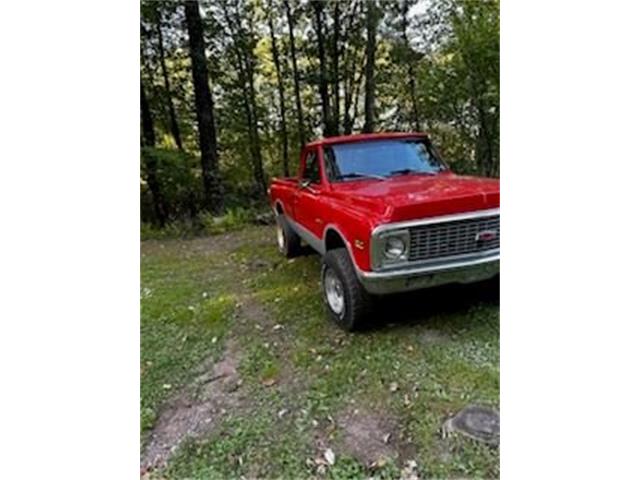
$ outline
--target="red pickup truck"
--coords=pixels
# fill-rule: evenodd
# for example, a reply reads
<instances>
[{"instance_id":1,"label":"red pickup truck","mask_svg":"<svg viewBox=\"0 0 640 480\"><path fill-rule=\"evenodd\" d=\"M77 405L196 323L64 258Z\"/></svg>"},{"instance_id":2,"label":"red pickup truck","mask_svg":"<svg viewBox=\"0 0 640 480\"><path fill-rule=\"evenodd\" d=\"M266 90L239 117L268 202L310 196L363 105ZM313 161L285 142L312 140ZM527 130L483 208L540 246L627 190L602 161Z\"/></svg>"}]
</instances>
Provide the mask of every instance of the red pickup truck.
<instances>
[{"instance_id":1,"label":"red pickup truck","mask_svg":"<svg viewBox=\"0 0 640 480\"><path fill-rule=\"evenodd\" d=\"M352 330L363 324L376 295L412 290L450 283L466 283L489 279L499 274L499 239L500 233L499 180L456 175L446 167L425 133L380 133L325 138L310 143L302 150L298 177L274 179L269 190L271 204L277 219L277 240L280 251L289 258L299 254L302 240L323 256L321 276L322 290L330 315L343 329Z\"/></svg>"}]
</instances>

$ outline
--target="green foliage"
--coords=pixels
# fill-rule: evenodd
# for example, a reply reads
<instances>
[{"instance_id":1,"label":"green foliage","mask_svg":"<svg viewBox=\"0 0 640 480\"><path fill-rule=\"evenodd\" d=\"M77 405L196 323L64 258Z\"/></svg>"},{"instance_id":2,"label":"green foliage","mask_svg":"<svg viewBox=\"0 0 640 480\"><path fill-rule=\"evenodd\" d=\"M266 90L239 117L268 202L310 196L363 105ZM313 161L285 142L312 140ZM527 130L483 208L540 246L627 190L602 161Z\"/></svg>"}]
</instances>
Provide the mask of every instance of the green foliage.
<instances>
[{"instance_id":1,"label":"green foliage","mask_svg":"<svg viewBox=\"0 0 640 480\"><path fill-rule=\"evenodd\" d=\"M198 208L201 189L197 158L192 155L175 150L145 147L141 149L141 216L143 221L151 221L155 219L155 215L153 211L153 200L149 185L150 168L155 168L160 191L164 200L167 215L170 220L180 220L194 215Z\"/></svg>"},{"instance_id":2,"label":"green foliage","mask_svg":"<svg viewBox=\"0 0 640 480\"><path fill-rule=\"evenodd\" d=\"M226 210L223 215L216 216L208 212L202 211L193 220L189 218L171 221L161 228L147 222L142 222L140 232L141 240L191 238L203 235L216 235L237 230L254 223L261 223L261 217L267 217L271 214L267 210L256 208L233 207Z\"/></svg>"},{"instance_id":3,"label":"green foliage","mask_svg":"<svg viewBox=\"0 0 640 480\"><path fill-rule=\"evenodd\" d=\"M420 85L424 87L420 89L421 108L429 113L431 130L445 157L453 167L465 172L497 176L499 169L499 5L497 1L479 2L475 0L437 1L440 16L436 21L447 25L439 41L439 47L419 65L418 76Z\"/></svg>"},{"instance_id":4,"label":"green foliage","mask_svg":"<svg viewBox=\"0 0 640 480\"><path fill-rule=\"evenodd\" d=\"M238 207L227 210L227 211L223 216L217 217L207 212L200 213L198 219L203 228L204 232L211 235L214 235L239 229L248 224L255 218L255 214L252 210Z\"/></svg>"},{"instance_id":5,"label":"green foliage","mask_svg":"<svg viewBox=\"0 0 640 480\"><path fill-rule=\"evenodd\" d=\"M495 0L432 0L424 10L416 0L377 0L382 14L378 28L375 61L375 105L377 130L428 130L447 163L457 172L499 176L499 2ZM280 127L278 88L267 19L271 15L280 58L288 138L288 158L292 173L296 171L299 154L299 126L307 140L321 136L323 130L319 84L318 48L310 2L290 1L303 119L298 125L288 24L283 1L258 0L249 2L200 0L217 130L219 170L223 185L225 209L264 207L266 197L260 192L257 171L261 170L266 179L283 174L283 149ZM192 230L205 223L197 218L204 201L188 42L183 7L180 3L143 1L141 11L141 75L154 123L157 149L143 150L141 174L142 221L158 225L157 209L147 184L147 158L157 161L160 187L167 212L167 233L184 235L180 222ZM322 13L331 113L339 111L339 133L358 133L363 125L366 4L360 0L329 1ZM171 132L167 100L172 99L185 152L178 152ZM160 61L158 25L162 28L164 51L170 90L165 85ZM337 31L337 78L333 74L334 35ZM338 81L338 104L336 110L334 85ZM338 8L337 25L334 18L336 4Z\"/></svg>"}]
</instances>

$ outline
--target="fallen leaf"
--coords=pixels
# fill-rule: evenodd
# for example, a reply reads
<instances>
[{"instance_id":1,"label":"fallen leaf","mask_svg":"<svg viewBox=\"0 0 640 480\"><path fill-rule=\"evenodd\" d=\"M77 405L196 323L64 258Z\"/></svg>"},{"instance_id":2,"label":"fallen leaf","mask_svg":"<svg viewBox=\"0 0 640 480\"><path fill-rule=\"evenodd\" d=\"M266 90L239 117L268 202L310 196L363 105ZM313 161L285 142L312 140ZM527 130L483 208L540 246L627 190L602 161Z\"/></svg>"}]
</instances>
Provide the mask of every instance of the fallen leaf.
<instances>
[{"instance_id":1,"label":"fallen leaf","mask_svg":"<svg viewBox=\"0 0 640 480\"><path fill-rule=\"evenodd\" d=\"M277 379L273 377L268 377L270 378L263 379L261 382L263 386L269 387L274 385L277 381Z\"/></svg>"},{"instance_id":2,"label":"fallen leaf","mask_svg":"<svg viewBox=\"0 0 640 480\"><path fill-rule=\"evenodd\" d=\"M392 434L389 433L385 434L383 438L383 442L386 444L388 444L389 440L391 436L391 435Z\"/></svg>"},{"instance_id":3,"label":"fallen leaf","mask_svg":"<svg viewBox=\"0 0 640 480\"><path fill-rule=\"evenodd\" d=\"M387 464L387 460L384 458L380 458L378 459L370 464L369 463L369 468L372 469L379 469L383 467Z\"/></svg>"},{"instance_id":4,"label":"fallen leaf","mask_svg":"<svg viewBox=\"0 0 640 480\"><path fill-rule=\"evenodd\" d=\"M328 464L330 465L334 465L335 461L335 455L333 451L329 448L327 449L326 449L324 453L324 457Z\"/></svg>"}]
</instances>

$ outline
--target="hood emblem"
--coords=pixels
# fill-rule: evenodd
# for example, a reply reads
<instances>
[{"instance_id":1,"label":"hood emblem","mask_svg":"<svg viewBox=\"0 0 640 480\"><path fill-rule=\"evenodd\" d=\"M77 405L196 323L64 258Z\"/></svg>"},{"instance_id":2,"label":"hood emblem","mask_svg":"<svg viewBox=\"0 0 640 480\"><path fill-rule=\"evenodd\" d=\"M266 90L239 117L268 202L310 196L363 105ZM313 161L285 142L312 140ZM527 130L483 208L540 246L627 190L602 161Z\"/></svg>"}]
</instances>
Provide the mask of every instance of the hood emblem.
<instances>
[{"instance_id":1,"label":"hood emblem","mask_svg":"<svg viewBox=\"0 0 640 480\"><path fill-rule=\"evenodd\" d=\"M493 240L497 238L497 231L495 230L484 230L476 234L475 239L476 242L485 242Z\"/></svg>"}]
</instances>

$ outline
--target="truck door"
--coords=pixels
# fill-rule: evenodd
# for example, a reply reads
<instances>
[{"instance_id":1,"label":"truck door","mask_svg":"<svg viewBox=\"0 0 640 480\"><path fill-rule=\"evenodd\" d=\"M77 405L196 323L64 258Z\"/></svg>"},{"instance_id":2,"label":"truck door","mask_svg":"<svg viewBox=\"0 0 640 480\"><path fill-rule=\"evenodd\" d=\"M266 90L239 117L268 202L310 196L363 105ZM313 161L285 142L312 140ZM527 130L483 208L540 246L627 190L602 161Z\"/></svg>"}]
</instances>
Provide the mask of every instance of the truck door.
<instances>
[{"instance_id":1,"label":"truck door","mask_svg":"<svg viewBox=\"0 0 640 480\"><path fill-rule=\"evenodd\" d=\"M322 185L320 165L317 149L315 147L306 151L302 162L298 188L294 196L294 217L295 221L315 237L317 241L321 240L323 235L324 223L322 212L322 203L321 195Z\"/></svg>"}]
</instances>

